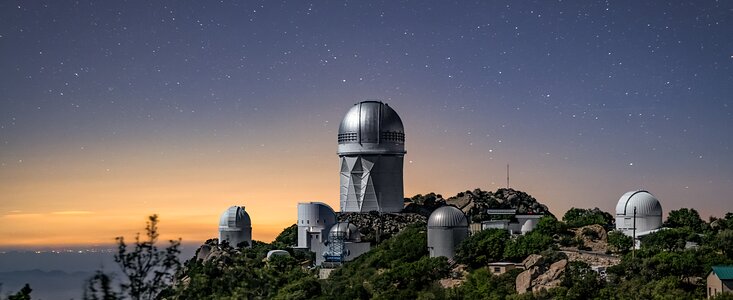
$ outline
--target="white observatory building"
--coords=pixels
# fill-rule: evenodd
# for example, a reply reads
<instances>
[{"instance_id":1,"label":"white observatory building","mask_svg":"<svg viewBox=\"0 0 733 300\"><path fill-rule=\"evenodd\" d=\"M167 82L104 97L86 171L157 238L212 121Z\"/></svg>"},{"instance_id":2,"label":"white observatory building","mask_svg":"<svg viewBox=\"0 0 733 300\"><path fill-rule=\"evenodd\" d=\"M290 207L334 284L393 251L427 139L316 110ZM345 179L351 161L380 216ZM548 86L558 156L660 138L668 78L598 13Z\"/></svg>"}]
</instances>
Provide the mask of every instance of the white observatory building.
<instances>
[{"instance_id":1,"label":"white observatory building","mask_svg":"<svg viewBox=\"0 0 733 300\"><path fill-rule=\"evenodd\" d=\"M336 216L332 208L327 204L320 202L305 202L303 203L298 203L297 208L298 215L297 226L298 243L297 248L308 249L317 253L324 241L328 240L328 231L336 222Z\"/></svg>"},{"instance_id":2,"label":"white observatory building","mask_svg":"<svg viewBox=\"0 0 733 300\"><path fill-rule=\"evenodd\" d=\"M444 256L450 259L454 258L456 246L468 236L468 220L464 213L459 209L453 206L444 206L433 211L428 220L427 227L427 242L430 257L435 257Z\"/></svg>"},{"instance_id":3,"label":"white observatory building","mask_svg":"<svg viewBox=\"0 0 733 300\"><path fill-rule=\"evenodd\" d=\"M241 242L246 242L246 247L251 247L252 239L252 230L250 217L243 206L231 206L221 214L219 225L219 243L228 242L229 245L236 248Z\"/></svg>"},{"instance_id":4,"label":"white observatory building","mask_svg":"<svg viewBox=\"0 0 733 300\"><path fill-rule=\"evenodd\" d=\"M642 236L662 227L662 216L663 212L660 202L652 194L647 191L642 190L626 192L619 200L616 207L616 229L621 231L628 236Z\"/></svg>"},{"instance_id":5,"label":"white observatory building","mask_svg":"<svg viewBox=\"0 0 733 300\"><path fill-rule=\"evenodd\" d=\"M338 136L338 154L340 158L340 212L356 212L360 213L373 211L384 212L400 212L403 208L403 160L406 153L404 145L405 141L404 127L400 117L391 107L384 103L377 101L363 101L355 105L347 112L340 125Z\"/></svg>"}]
</instances>

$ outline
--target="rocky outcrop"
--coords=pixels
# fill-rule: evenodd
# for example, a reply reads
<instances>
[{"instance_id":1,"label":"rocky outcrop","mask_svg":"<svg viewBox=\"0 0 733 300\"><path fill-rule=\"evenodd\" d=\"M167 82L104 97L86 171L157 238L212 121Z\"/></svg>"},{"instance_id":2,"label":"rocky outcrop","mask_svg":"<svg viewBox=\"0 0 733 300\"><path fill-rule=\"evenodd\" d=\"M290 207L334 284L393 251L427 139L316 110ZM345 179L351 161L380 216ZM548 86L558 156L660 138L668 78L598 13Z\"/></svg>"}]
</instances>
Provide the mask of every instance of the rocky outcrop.
<instances>
[{"instance_id":1,"label":"rocky outcrop","mask_svg":"<svg viewBox=\"0 0 733 300\"><path fill-rule=\"evenodd\" d=\"M525 267L525 270L516 277L515 281L517 293L535 292L550 289L559 286L568 263L568 259L562 259L548 265L548 263L545 258L540 255L534 254L526 258L522 263Z\"/></svg>"},{"instance_id":2,"label":"rocky outcrop","mask_svg":"<svg viewBox=\"0 0 733 300\"><path fill-rule=\"evenodd\" d=\"M584 248L591 251L603 253L603 252L607 251L608 247L607 240L608 242L608 234L604 227L597 224L584 226L576 229L570 229L574 232L576 240L582 240Z\"/></svg>"},{"instance_id":3,"label":"rocky outcrop","mask_svg":"<svg viewBox=\"0 0 733 300\"><path fill-rule=\"evenodd\" d=\"M476 190L463 192L455 196L445 200L446 204L454 205L462 210L468 216L472 223L480 222L488 219L489 217L486 211L489 209L516 209L517 214L538 214L551 215L546 205L540 203L532 196L524 192L511 189L499 189L495 192L490 192L477 189Z\"/></svg>"},{"instance_id":4,"label":"rocky outcrop","mask_svg":"<svg viewBox=\"0 0 733 300\"><path fill-rule=\"evenodd\" d=\"M569 261L580 261L586 263L591 266L598 266L607 267L616 265L620 263L621 258L617 256L598 253L586 252L579 252L576 250L571 250L569 251L561 251L567 255Z\"/></svg>"},{"instance_id":5,"label":"rocky outcrop","mask_svg":"<svg viewBox=\"0 0 733 300\"><path fill-rule=\"evenodd\" d=\"M375 212L370 213L338 213L338 222L348 221L356 226L362 235L362 241L374 242L383 241L395 235L409 225L420 222L426 222L427 218L421 214L411 213L384 213L380 214Z\"/></svg>"}]
</instances>

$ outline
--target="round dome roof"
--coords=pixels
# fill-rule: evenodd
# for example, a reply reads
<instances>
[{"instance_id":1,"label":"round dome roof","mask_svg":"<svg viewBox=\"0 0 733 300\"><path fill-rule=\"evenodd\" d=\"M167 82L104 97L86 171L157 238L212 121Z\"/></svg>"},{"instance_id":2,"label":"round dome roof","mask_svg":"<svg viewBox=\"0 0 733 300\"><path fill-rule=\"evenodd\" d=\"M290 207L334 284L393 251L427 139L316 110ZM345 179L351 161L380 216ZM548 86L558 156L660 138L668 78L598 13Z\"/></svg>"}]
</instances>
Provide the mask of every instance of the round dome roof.
<instances>
[{"instance_id":1,"label":"round dome roof","mask_svg":"<svg viewBox=\"0 0 733 300\"><path fill-rule=\"evenodd\" d=\"M345 115L340 125L338 134L339 154L356 153L405 153L404 148L405 135L402 121L398 114L388 105L379 101L364 101L354 105Z\"/></svg>"},{"instance_id":2,"label":"round dome roof","mask_svg":"<svg viewBox=\"0 0 733 300\"><path fill-rule=\"evenodd\" d=\"M242 228L251 227L251 221L250 217L243 207L237 206L231 206L225 211L221 214L220 219L219 228Z\"/></svg>"},{"instance_id":3,"label":"round dome roof","mask_svg":"<svg viewBox=\"0 0 733 300\"><path fill-rule=\"evenodd\" d=\"M332 226L329 232L329 236L334 237L342 237L346 240L355 241L360 241L361 235L357 227L353 224L346 222L340 222Z\"/></svg>"},{"instance_id":4,"label":"round dome roof","mask_svg":"<svg viewBox=\"0 0 733 300\"><path fill-rule=\"evenodd\" d=\"M647 191L641 190L636 191L631 191L624 194L619 200L616 207L616 216L633 216L634 212L634 207L636 207L636 215L640 217L643 216L662 216L662 208L660 203L652 194Z\"/></svg>"},{"instance_id":5,"label":"round dome roof","mask_svg":"<svg viewBox=\"0 0 733 300\"><path fill-rule=\"evenodd\" d=\"M427 227L468 227L468 222L467 218L463 212L459 209L453 206L442 206L434 211L429 217Z\"/></svg>"}]
</instances>

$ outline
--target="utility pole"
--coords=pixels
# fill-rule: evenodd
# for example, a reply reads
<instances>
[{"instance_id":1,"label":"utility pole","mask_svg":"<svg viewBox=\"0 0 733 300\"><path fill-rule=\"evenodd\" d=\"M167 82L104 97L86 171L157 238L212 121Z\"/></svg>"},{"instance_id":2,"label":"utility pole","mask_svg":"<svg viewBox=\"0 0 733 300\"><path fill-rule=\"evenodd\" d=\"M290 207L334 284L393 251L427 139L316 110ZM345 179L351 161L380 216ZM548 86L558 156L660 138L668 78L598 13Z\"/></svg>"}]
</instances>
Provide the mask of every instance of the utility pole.
<instances>
[{"instance_id":1,"label":"utility pole","mask_svg":"<svg viewBox=\"0 0 733 300\"><path fill-rule=\"evenodd\" d=\"M634 206L633 215L633 220L632 237L633 235L632 242L632 259L636 258L635 257L636 239L636 220L637 208L638 207Z\"/></svg>"}]
</instances>

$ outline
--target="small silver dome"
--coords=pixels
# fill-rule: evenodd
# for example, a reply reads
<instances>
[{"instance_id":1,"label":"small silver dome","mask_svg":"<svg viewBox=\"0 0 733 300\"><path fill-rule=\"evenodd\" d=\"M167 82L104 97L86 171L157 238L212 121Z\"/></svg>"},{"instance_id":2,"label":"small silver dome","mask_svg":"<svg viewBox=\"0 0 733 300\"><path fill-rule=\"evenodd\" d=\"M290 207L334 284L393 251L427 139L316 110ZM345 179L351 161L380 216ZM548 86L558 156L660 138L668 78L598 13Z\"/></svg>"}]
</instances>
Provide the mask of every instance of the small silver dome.
<instances>
[{"instance_id":1,"label":"small silver dome","mask_svg":"<svg viewBox=\"0 0 733 300\"><path fill-rule=\"evenodd\" d=\"M442 206L434 211L429 217L427 227L468 227L468 222L467 218L463 212L459 209L453 206Z\"/></svg>"},{"instance_id":2,"label":"small silver dome","mask_svg":"<svg viewBox=\"0 0 733 300\"><path fill-rule=\"evenodd\" d=\"M340 125L338 136L338 151L339 155L351 154L402 154L406 153L404 147L405 138L403 122L397 113L388 105L379 101L363 101L355 105L347 112Z\"/></svg>"},{"instance_id":3,"label":"small silver dome","mask_svg":"<svg viewBox=\"0 0 733 300\"><path fill-rule=\"evenodd\" d=\"M353 224L346 222L337 223L331 227L329 234L330 237L338 237L342 238L347 241L352 241L357 242L361 241L361 235L357 227Z\"/></svg>"},{"instance_id":4,"label":"small silver dome","mask_svg":"<svg viewBox=\"0 0 733 300\"><path fill-rule=\"evenodd\" d=\"M251 228L251 221L250 217L243 207L237 206L232 206L222 213L220 217L220 221L219 226L220 230L223 229L234 229Z\"/></svg>"}]
</instances>

